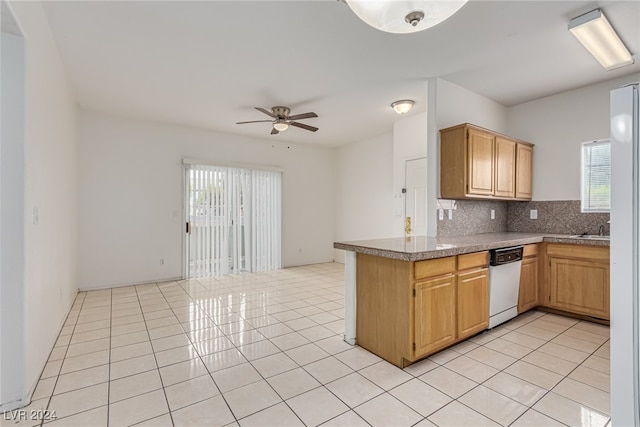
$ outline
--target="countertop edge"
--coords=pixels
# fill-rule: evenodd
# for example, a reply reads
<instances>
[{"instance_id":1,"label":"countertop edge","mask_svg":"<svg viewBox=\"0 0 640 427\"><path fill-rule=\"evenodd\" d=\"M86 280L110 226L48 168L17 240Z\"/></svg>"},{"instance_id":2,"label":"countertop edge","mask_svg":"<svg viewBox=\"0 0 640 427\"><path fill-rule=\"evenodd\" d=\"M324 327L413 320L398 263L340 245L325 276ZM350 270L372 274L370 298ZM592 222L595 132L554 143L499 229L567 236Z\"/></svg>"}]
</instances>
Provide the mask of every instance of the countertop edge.
<instances>
[{"instance_id":1,"label":"countertop edge","mask_svg":"<svg viewBox=\"0 0 640 427\"><path fill-rule=\"evenodd\" d=\"M540 243L544 242L549 243L559 243L591 246L610 247L609 240L587 239L575 238L570 236L558 235L542 235L534 237L525 237L503 240L487 243L471 244L459 247L430 250L421 252L404 252L365 246L366 245L351 244L347 242L334 242L334 248L359 253L407 261L417 261L459 255L463 254L513 246Z\"/></svg>"}]
</instances>

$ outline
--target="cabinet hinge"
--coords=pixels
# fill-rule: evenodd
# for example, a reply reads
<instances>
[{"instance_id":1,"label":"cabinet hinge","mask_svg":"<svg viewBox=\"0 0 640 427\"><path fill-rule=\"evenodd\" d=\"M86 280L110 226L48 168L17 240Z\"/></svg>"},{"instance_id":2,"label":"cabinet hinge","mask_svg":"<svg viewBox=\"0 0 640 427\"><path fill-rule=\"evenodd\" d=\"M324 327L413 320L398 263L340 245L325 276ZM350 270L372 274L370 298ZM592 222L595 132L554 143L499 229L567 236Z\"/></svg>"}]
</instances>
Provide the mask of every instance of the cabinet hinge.
<instances>
[{"instance_id":1,"label":"cabinet hinge","mask_svg":"<svg viewBox=\"0 0 640 427\"><path fill-rule=\"evenodd\" d=\"M416 345L417 344L413 343L412 348L415 353L416 350Z\"/></svg>"},{"instance_id":2,"label":"cabinet hinge","mask_svg":"<svg viewBox=\"0 0 640 427\"><path fill-rule=\"evenodd\" d=\"M414 288L412 293L413 295L413 297L416 297L416 291Z\"/></svg>"}]
</instances>

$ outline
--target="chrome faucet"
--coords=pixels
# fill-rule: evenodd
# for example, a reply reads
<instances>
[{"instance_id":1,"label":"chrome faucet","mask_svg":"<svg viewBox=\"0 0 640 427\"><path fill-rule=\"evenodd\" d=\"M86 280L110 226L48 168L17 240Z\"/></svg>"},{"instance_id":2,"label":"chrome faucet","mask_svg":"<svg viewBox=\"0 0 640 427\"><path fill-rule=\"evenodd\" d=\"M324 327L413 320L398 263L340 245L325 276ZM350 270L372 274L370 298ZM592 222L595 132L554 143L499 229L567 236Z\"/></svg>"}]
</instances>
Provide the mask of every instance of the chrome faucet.
<instances>
[{"instance_id":1,"label":"chrome faucet","mask_svg":"<svg viewBox=\"0 0 640 427\"><path fill-rule=\"evenodd\" d=\"M601 224L599 227L599 236L603 236L605 235L604 232L604 225Z\"/></svg>"}]
</instances>

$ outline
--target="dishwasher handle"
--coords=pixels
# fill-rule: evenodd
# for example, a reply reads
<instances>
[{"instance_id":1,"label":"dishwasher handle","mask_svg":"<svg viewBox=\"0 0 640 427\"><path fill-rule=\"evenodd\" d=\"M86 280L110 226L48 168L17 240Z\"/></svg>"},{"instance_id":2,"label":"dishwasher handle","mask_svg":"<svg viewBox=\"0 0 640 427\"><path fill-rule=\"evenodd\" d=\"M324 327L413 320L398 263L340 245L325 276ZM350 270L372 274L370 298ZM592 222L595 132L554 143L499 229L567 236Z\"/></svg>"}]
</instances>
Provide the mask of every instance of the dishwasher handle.
<instances>
[{"instance_id":1,"label":"dishwasher handle","mask_svg":"<svg viewBox=\"0 0 640 427\"><path fill-rule=\"evenodd\" d=\"M490 250L490 266L497 266L514 262L521 261L523 257L523 249L522 245L517 247L513 247L497 249Z\"/></svg>"}]
</instances>

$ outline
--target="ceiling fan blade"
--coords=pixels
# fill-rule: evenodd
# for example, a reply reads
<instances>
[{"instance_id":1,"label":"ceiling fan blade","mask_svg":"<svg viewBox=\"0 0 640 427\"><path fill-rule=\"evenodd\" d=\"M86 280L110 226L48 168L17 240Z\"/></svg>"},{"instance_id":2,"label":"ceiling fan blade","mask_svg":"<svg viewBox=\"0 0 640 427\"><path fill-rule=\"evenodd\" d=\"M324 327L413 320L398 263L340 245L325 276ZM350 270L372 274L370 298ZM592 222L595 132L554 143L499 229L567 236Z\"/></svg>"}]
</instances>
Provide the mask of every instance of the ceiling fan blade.
<instances>
[{"instance_id":1,"label":"ceiling fan blade","mask_svg":"<svg viewBox=\"0 0 640 427\"><path fill-rule=\"evenodd\" d=\"M277 129L273 128L272 127L271 135L274 135L279 133L279 131Z\"/></svg>"},{"instance_id":2,"label":"ceiling fan blade","mask_svg":"<svg viewBox=\"0 0 640 427\"><path fill-rule=\"evenodd\" d=\"M265 114L266 114L271 117L276 118L276 116L271 112L263 108L257 107L253 107L257 110Z\"/></svg>"},{"instance_id":3,"label":"ceiling fan blade","mask_svg":"<svg viewBox=\"0 0 640 427\"><path fill-rule=\"evenodd\" d=\"M289 120L299 120L303 119L312 118L318 117L316 113L312 112L307 112L309 113L304 113L291 116L288 117Z\"/></svg>"},{"instance_id":4,"label":"ceiling fan blade","mask_svg":"<svg viewBox=\"0 0 640 427\"><path fill-rule=\"evenodd\" d=\"M312 132L316 132L318 129L319 128L315 127L300 123L296 122L290 122L289 125L304 129Z\"/></svg>"},{"instance_id":5,"label":"ceiling fan blade","mask_svg":"<svg viewBox=\"0 0 640 427\"><path fill-rule=\"evenodd\" d=\"M253 123L268 122L272 122L272 120L259 120L257 121L250 121L236 122L236 124L242 124Z\"/></svg>"}]
</instances>

